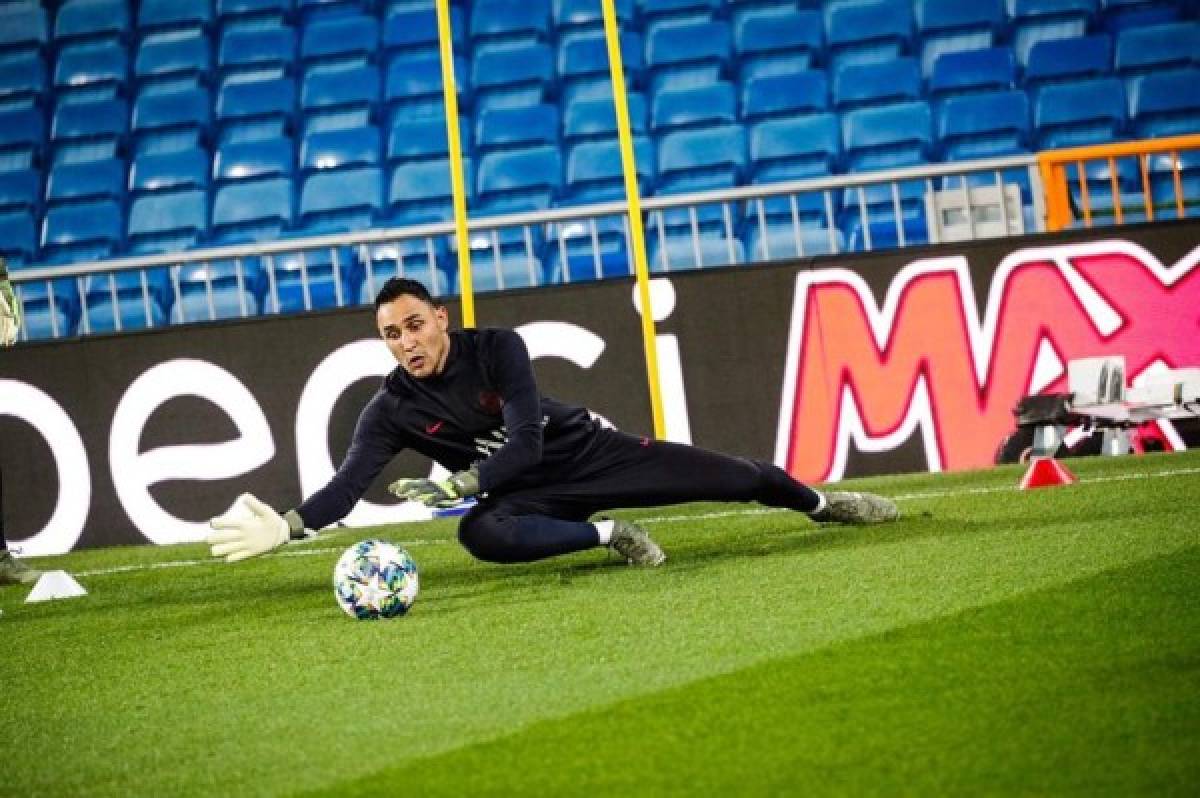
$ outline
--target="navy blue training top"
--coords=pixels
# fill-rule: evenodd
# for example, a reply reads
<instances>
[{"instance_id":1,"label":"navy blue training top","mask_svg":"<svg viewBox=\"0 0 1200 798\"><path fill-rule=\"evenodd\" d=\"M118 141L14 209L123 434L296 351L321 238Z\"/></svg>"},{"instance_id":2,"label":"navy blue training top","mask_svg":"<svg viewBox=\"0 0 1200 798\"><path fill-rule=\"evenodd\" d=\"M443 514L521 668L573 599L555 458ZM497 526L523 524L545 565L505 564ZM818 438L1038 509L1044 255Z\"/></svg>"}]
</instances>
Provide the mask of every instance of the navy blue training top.
<instances>
[{"instance_id":1,"label":"navy blue training top","mask_svg":"<svg viewBox=\"0 0 1200 798\"><path fill-rule=\"evenodd\" d=\"M539 395L526 345L516 331L501 329L451 331L449 351L442 374L414 380L401 366L392 371L360 415L348 453L333 478L296 509L309 529L319 529L346 516L387 463L404 448L418 451L453 472L478 464L481 492L502 493L559 478L580 458L600 426L584 408L572 406Z\"/></svg>"}]
</instances>

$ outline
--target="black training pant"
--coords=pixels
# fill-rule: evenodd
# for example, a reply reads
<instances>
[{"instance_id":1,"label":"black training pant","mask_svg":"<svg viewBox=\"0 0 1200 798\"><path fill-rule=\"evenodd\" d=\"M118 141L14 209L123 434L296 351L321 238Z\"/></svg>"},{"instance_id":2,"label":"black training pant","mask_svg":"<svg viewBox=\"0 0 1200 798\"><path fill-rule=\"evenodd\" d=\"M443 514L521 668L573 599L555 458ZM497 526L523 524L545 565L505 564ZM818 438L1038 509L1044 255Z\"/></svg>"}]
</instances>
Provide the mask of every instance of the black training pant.
<instances>
[{"instance_id":1,"label":"black training pant","mask_svg":"<svg viewBox=\"0 0 1200 798\"><path fill-rule=\"evenodd\" d=\"M458 538L471 554L482 560L504 563L532 561L598 546L595 527L585 521L598 511L622 507L644 507L699 501L757 502L807 513L817 508L818 494L772 464L714 452L691 446L640 438L613 430L598 432L587 452L563 474L536 485L486 497L461 520Z\"/></svg>"}]
</instances>

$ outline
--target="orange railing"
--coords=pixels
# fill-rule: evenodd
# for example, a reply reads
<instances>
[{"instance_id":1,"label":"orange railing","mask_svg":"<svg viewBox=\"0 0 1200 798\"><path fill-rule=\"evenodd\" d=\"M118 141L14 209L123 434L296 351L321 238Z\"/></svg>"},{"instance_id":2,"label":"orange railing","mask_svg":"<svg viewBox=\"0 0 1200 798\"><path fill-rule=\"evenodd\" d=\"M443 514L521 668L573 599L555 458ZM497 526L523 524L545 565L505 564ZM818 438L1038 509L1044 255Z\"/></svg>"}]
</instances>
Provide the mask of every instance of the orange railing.
<instances>
[{"instance_id":1,"label":"orange railing","mask_svg":"<svg viewBox=\"0 0 1200 798\"><path fill-rule=\"evenodd\" d=\"M1190 204L1200 203L1200 196L1185 196L1180 153L1191 150L1200 150L1200 134L1047 151L1037 154L1046 197L1047 231L1062 230L1077 219L1090 228L1102 217L1111 217L1116 224L1124 224L1128 214L1143 214L1146 221L1153 221L1157 210L1162 216L1174 211L1174 218L1184 218ZM1136 175L1139 179L1140 199L1128 204L1123 200L1118 161L1124 158L1136 159ZM1149 160L1153 156L1166 156L1166 170L1156 169L1153 175L1158 176L1169 173L1172 186L1171 202L1156 202ZM1107 181L1102 175L1100 185L1111 190L1111 194L1101 206L1094 208L1088 170L1095 164L1107 167ZM1072 196L1072 179L1077 190L1076 197Z\"/></svg>"}]
</instances>

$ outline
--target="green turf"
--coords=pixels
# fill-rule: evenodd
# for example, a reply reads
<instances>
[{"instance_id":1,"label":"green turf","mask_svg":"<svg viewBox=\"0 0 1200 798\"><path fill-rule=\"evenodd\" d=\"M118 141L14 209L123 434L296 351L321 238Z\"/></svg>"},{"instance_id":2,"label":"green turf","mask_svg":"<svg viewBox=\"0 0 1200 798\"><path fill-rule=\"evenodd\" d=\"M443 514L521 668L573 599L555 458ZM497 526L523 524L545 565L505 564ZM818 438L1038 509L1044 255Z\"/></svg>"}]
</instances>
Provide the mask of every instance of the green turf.
<instances>
[{"instance_id":1,"label":"green turf","mask_svg":"<svg viewBox=\"0 0 1200 798\"><path fill-rule=\"evenodd\" d=\"M1200 454L1072 461L1083 482L1069 488L1017 493L1015 469L869 480L857 484L899 497L906 519L887 528L817 528L798 516L724 504L638 511L671 557L662 570L631 570L595 551L532 566L502 567L473 562L454 542L451 521L375 530L410 547L422 570L422 593L410 617L388 622L353 622L335 607L327 580L340 548L368 534L360 530L238 566L204 563L201 546L91 550L36 563L77 572L88 598L26 606L22 588L0 588L0 712L0 794L176 795L183 794L698 794L1193 794L1200 779L1200 511Z\"/></svg>"}]
</instances>

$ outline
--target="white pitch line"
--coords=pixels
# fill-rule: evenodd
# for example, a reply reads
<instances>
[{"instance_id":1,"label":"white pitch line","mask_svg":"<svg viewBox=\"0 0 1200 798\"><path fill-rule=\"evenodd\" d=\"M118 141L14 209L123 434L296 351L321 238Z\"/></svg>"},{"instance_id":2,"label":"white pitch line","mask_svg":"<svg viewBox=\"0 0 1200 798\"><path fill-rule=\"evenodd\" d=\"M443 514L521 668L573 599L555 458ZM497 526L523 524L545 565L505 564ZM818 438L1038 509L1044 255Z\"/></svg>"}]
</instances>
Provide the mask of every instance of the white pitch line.
<instances>
[{"instance_id":1,"label":"white pitch line","mask_svg":"<svg viewBox=\"0 0 1200 798\"><path fill-rule=\"evenodd\" d=\"M640 518L637 522L651 524L685 522L733 517L787 513L793 511L777 508L754 507L743 509L703 513ZM214 565L222 562L217 559L181 560L142 564L117 566L76 572L77 578L162 569ZM891 497L897 501L908 501L1011 492L1019 489L1015 486L996 486L992 487L904 494ZM1140 472L1080 479L1079 484L1093 484L1200 474L1200 467L1151 472ZM296 548L267 555L271 557L300 557L341 552L345 547L312 547L301 544ZM453 541L434 539L416 539L408 541L399 541L396 545L407 546L446 545Z\"/></svg>"},{"instance_id":2,"label":"white pitch line","mask_svg":"<svg viewBox=\"0 0 1200 798\"><path fill-rule=\"evenodd\" d=\"M119 566L75 572L73 576L82 577L162 569L222 564L222 560L215 558L195 560L179 560ZM347 547L310 547L298 544L303 547L273 553L265 556L273 558L278 557L302 557L320 554L339 553ZM451 542L446 540L417 539L408 541L401 541L397 544L405 547L431 545L441 545Z\"/></svg>"}]
</instances>

